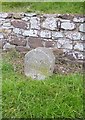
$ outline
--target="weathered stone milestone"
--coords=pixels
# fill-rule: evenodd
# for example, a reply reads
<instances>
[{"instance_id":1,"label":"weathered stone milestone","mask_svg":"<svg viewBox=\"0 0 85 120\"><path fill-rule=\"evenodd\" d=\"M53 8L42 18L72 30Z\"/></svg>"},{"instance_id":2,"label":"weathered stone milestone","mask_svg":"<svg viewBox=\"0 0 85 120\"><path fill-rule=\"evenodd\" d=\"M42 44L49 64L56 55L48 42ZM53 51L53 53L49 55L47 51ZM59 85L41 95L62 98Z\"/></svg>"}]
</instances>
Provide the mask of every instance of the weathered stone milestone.
<instances>
[{"instance_id":1,"label":"weathered stone milestone","mask_svg":"<svg viewBox=\"0 0 85 120\"><path fill-rule=\"evenodd\" d=\"M35 49L34 49L29 52L25 55L25 66L24 64L25 70L24 71L26 76L28 76L34 79L42 80L51 75L52 75L54 68L55 62L55 58L53 53L51 49L40 47Z\"/></svg>"}]
</instances>

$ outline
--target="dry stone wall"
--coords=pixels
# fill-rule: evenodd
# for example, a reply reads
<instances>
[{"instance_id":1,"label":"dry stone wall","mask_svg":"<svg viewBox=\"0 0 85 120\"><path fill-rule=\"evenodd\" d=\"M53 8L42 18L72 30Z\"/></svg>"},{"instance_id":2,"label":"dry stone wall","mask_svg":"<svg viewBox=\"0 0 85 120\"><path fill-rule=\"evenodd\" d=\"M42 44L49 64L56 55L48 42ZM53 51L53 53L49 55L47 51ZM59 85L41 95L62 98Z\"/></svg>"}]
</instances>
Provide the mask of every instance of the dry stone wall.
<instances>
[{"instance_id":1,"label":"dry stone wall","mask_svg":"<svg viewBox=\"0 0 85 120\"><path fill-rule=\"evenodd\" d=\"M79 15L61 14L45 14L27 13L0 13L0 48L4 49L2 50L7 50L13 48L17 48L15 49L22 52L24 51L28 51L29 49L33 49L39 47L55 48L62 49L64 53L68 56L75 59L83 59L84 57L85 36L85 16L83 15Z\"/></svg>"}]
</instances>

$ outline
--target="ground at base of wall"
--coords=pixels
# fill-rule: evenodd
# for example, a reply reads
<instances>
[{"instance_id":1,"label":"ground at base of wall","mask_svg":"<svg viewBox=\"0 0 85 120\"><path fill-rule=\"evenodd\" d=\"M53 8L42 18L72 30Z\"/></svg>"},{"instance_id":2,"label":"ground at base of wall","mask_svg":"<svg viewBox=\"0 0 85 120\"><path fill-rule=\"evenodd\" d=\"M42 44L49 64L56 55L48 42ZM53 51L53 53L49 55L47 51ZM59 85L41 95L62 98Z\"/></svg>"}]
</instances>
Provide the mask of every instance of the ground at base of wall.
<instances>
[{"instance_id":1,"label":"ground at base of wall","mask_svg":"<svg viewBox=\"0 0 85 120\"><path fill-rule=\"evenodd\" d=\"M83 61L78 61L80 62L73 60L75 61L71 60L70 60L66 57L62 57L62 55L60 56L55 56L56 60L55 63L54 74L64 74L79 73L83 73ZM14 49L15 50L7 51L2 52L3 63L10 63L13 67L14 71L24 75L24 55L26 54L22 53L21 53L17 51Z\"/></svg>"}]
</instances>

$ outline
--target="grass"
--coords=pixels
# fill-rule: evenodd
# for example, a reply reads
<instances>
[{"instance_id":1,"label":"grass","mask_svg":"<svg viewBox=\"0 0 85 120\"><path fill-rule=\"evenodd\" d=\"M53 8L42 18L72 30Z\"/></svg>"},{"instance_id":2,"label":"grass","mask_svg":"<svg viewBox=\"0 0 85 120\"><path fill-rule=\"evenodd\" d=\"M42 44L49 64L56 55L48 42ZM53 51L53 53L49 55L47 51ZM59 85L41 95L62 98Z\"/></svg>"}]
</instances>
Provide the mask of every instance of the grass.
<instances>
[{"instance_id":1,"label":"grass","mask_svg":"<svg viewBox=\"0 0 85 120\"><path fill-rule=\"evenodd\" d=\"M64 13L79 14L83 14L84 10L84 3L82 2L2 2L2 11L5 12L30 12L45 13Z\"/></svg>"},{"instance_id":2,"label":"grass","mask_svg":"<svg viewBox=\"0 0 85 120\"><path fill-rule=\"evenodd\" d=\"M22 69L23 67L20 62L19 60L21 59L21 55L11 52L11 54L6 53L3 57L2 73L3 77L2 82L2 114L3 118L52 118L59 118L57 117L63 118L61 117L70 118L75 118L77 117L82 118L83 116L83 78L82 74L77 74L79 73L67 75L54 75L42 81L33 80L24 76ZM34 2L26 3L15 3L11 2L9 3L3 2L2 5L2 11L5 12L29 12L48 13L65 13L78 14L82 14L83 12L83 3L60 3L56 2L50 3L38 3L32 3ZM14 63L16 67L14 70ZM19 57L17 60L15 58Z\"/></svg>"},{"instance_id":3,"label":"grass","mask_svg":"<svg viewBox=\"0 0 85 120\"><path fill-rule=\"evenodd\" d=\"M45 80L41 81L37 80L33 80L30 78L29 78L18 72L14 71L14 69L13 65L10 61L14 56L18 57L18 54L13 54L13 51L12 54L8 55L8 59L7 57L7 53L5 57L3 56L2 75L3 75L2 86L2 114L3 118L46 118L59 118L57 117L63 118L61 117L70 118L82 118L83 116L83 78L82 74L78 74L62 75L54 75L50 77Z\"/></svg>"}]
</instances>

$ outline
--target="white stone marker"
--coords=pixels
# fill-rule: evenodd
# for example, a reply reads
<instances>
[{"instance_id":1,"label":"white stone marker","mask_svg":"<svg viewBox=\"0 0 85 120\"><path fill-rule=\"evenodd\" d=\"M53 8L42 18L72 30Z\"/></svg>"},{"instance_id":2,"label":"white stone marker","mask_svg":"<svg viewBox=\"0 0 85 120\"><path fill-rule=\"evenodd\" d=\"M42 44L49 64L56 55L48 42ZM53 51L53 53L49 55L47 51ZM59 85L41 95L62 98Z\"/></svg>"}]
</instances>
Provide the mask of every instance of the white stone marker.
<instances>
[{"instance_id":1,"label":"white stone marker","mask_svg":"<svg viewBox=\"0 0 85 120\"><path fill-rule=\"evenodd\" d=\"M28 52L25 56L25 62L24 69L25 75L31 77L33 79L42 80L49 76L51 76L53 73L55 62L55 58L53 53L51 49L40 47L37 48L32 50Z\"/></svg>"}]
</instances>

